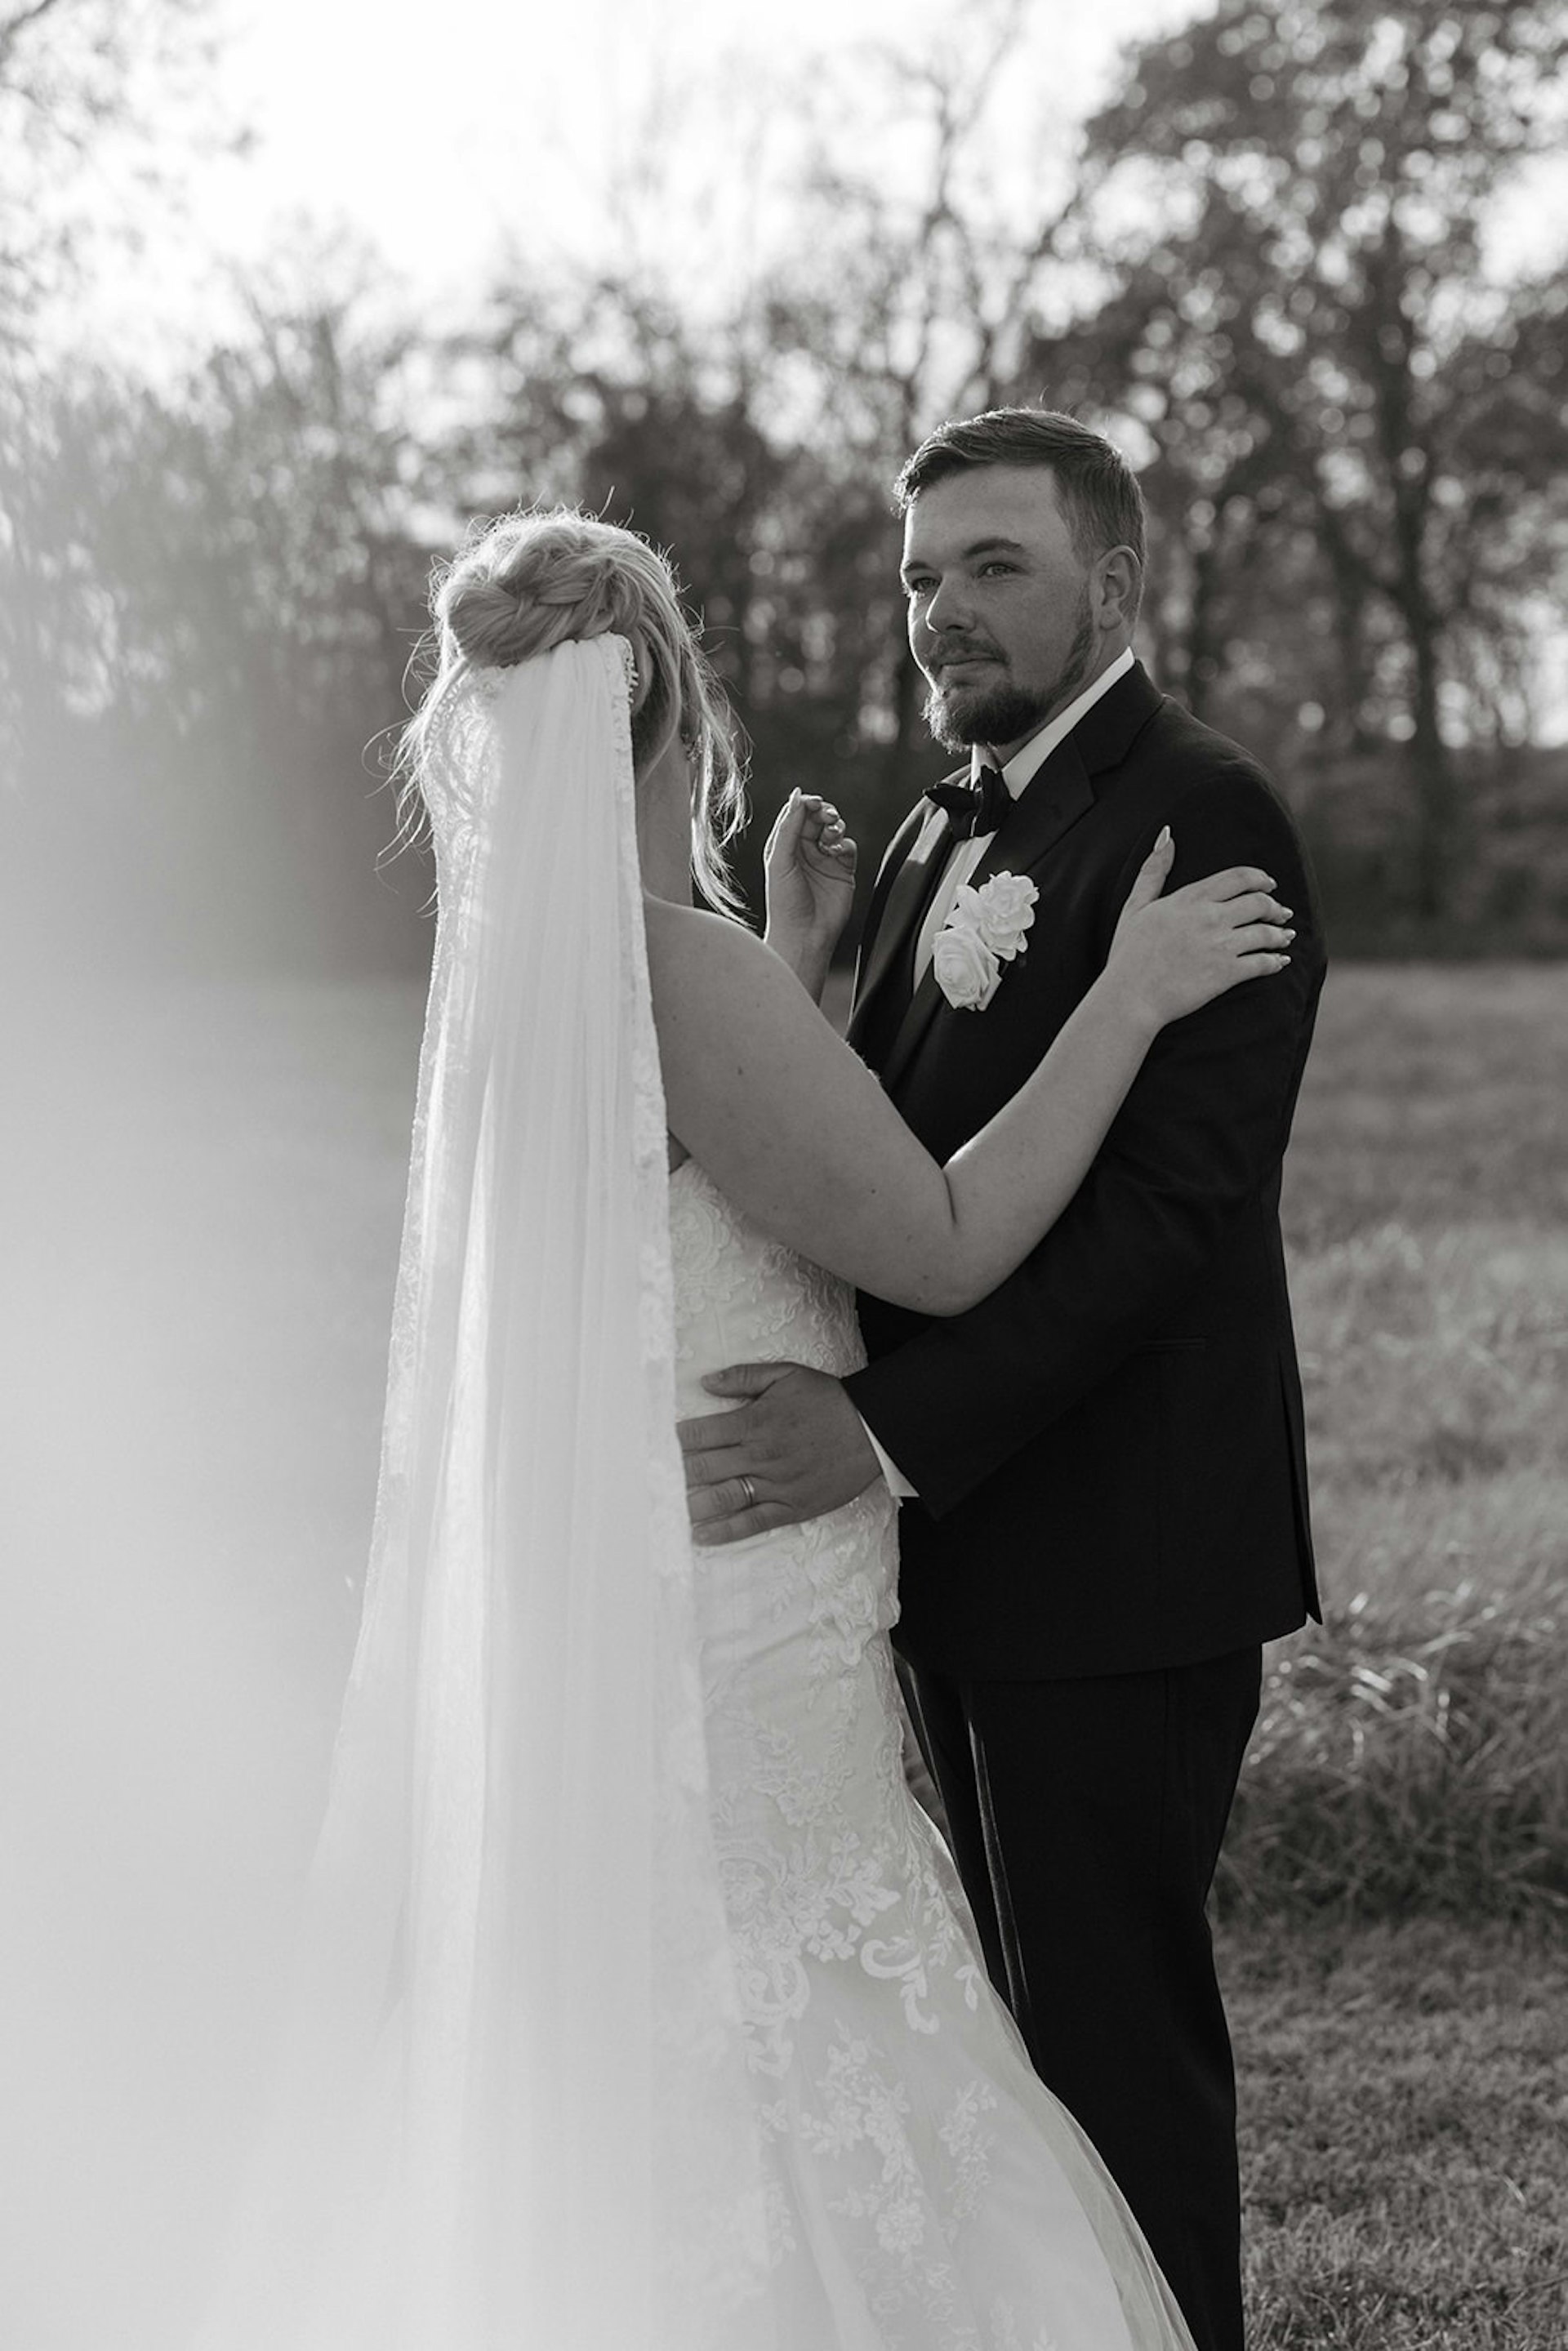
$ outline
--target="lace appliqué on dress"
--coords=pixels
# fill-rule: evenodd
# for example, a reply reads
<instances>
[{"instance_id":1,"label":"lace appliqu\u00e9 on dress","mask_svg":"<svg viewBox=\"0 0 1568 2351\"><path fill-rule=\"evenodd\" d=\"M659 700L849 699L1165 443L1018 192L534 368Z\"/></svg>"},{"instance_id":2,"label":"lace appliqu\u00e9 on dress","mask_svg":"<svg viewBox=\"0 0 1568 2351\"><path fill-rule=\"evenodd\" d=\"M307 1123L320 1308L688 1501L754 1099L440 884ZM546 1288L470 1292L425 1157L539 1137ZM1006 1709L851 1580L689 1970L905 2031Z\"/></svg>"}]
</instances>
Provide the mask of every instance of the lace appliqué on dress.
<instances>
[{"instance_id":1,"label":"lace appliqu\u00e9 on dress","mask_svg":"<svg viewBox=\"0 0 1568 2351\"><path fill-rule=\"evenodd\" d=\"M716 1825L725 1895L737 1945L747 2043L762 2094L758 2111L778 2169L768 2187L774 2263L785 2269L819 2233L827 2211L888 2342L992 2349L985 2335L955 2323L956 2286L945 2249L986 2193L988 2116L996 2095L955 2050L948 2065L932 2070L928 2054L946 2016L974 2014L977 1967L933 1859L931 1833L906 1792L889 1632L895 1616L894 1507L881 1483L842 1510L699 1558L702 1639ZM671 1181L679 1371L689 1399L702 1374L727 1362L787 1359L841 1375L864 1361L848 1288L748 1227L692 1162Z\"/></svg>"},{"instance_id":2,"label":"lace appliqu\u00e9 on dress","mask_svg":"<svg viewBox=\"0 0 1568 2351\"><path fill-rule=\"evenodd\" d=\"M968 1913L945 1846L907 1791L890 1631L896 1614L895 1507L883 1481L823 1519L696 1554L698 1628L715 1834L765 2160L764 2188L780 2351L822 2351L839 2343L875 2351L1192 2351L1166 2291L1081 2133L1035 2077L1015 2027L984 1978ZM701 1375L739 1362L789 1361L842 1376L864 1361L850 1290L753 1228L690 1160L669 1179L679 1407L685 1417L715 1410Z\"/></svg>"}]
</instances>

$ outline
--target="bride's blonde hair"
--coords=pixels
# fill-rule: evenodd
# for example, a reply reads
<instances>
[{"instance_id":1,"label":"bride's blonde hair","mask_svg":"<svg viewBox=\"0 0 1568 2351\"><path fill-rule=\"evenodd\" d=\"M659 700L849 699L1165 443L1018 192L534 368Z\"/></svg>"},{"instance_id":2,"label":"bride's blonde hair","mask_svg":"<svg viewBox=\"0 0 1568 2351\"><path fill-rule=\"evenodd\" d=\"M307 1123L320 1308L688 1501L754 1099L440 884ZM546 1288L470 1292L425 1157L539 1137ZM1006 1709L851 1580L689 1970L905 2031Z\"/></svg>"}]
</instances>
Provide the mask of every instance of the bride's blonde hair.
<instances>
[{"instance_id":1,"label":"bride's blonde hair","mask_svg":"<svg viewBox=\"0 0 1568 2351\"><path fill-rule=\"evenodd\" d=\"M425 743L443 696L471 668L511 666L563 643L615 632L631 642L637 669L632 701L632 749L639 770L667 735L674 718L695 770L692 868L705 898L727 913L738 914L742 904L724 852L745 821L744 760L727 700L682 610L678 584L666 559L642 537L573 507L527 508L474 524L460 552L434 574L431 601L437 662L435 674L403 737L404 803L416 798Z\"/></svg>"}]
</instances>

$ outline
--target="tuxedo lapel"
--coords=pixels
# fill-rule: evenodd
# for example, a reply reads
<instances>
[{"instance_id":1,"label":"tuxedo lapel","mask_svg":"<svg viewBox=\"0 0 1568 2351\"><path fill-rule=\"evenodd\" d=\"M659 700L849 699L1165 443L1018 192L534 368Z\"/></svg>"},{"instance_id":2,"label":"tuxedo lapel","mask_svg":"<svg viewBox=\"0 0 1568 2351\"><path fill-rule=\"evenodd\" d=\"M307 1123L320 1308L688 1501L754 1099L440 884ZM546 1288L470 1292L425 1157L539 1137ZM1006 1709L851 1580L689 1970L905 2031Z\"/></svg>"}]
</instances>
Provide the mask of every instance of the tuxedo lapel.
<instances>
[{"instance_id":1,"label":"tuxedo lapel","mask_svg":"<svg viewBox=\"0 0 1568 2351\"><path fill-rule=\"evenodd\" d=\"M1069 736L1052 750L1019 799L981 859L972 881L977 887L998 872L1027 872L1039 867L1068 831L1095 804L1094 778L1119 767L1163 698L1136 663L1083 716Z\"/></svg>"},{"instance_id":2,"label":"tuxedo lapel","mask_svg":"<svg viewBox=\"0 0 1568 2351\"><path fill-rule=\"evenodd\" d=\"M892 880L856 977L849 1040L858 1048L862 1044L875 1006L897 972L907 967L907 956L938 876L945 867L953 841L952 828L941 812L932 809L915 830L907 852Z\"/></svg>"},{"instance_id":3,"label":"tuxedo lapel","mask_svg":"<svg viewBox=\"0 0 1568 2351\"><path fill-rule=\"evenodd\" d=\"M988 844L972 877L972 886L978 887L998 872L1025 873L1039 866L1070 829L1093 806L1095 795L1089 773L1074 738L1070 737L1051 754Z\"/></svg>"},{"instance_id":4,"label":"tuxedo lapel","mask_svg":"<svg viewBox=\"0 0 1568 2351\"><path fill-rule=\"evenodd\" d=\"M1069 738L1077 747L1087 773L1093 777L1124 762L1134 741L1165 699L1137 662L1082 716Z\"/></svg>"},{"instance_id":5,"label":"tuxedo lapel","mask_svg":"<svg viewBox=\"0 0 1568 2351\"><path fill-rule=\"evenodd\" d=\"M895 1086L943 1001L933 965L928 965L915 990L899 1028L895 1033L881 1072L884 1086L891 1091Z\"/></svg>"}]
</instances>

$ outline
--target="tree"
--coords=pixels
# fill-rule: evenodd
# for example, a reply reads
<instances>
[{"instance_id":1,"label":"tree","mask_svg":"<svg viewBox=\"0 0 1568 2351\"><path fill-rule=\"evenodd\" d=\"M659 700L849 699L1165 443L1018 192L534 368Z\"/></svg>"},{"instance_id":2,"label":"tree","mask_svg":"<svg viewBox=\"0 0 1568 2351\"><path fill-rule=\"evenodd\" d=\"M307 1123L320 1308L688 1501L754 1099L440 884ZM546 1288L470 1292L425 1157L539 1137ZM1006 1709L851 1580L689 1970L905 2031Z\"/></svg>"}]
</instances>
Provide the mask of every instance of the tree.
<instances>
[{"instance_id":1,"label":"tree","mask_svg":"<svg viewBox=\"0 0 1568 2351\"><path fill-rule=\"evenodd\" d=\"M416 966L423 947L412 879L401 896L376 879L376 859L394 831L385 777L366 752L403 715L402 674L421 622L427 556L408 528L401 482L415 472L397 411L402 348L361 339L341 312L258 312L250 337L217 350L173 392L84 368L40 410L33 506L9 552L38 649L25 683L22 764L27 820L62 880L52 920L77 918L82 945L166 963L287 961L298 967Z\"/></svg>"},{"instance_id":2,"label":"tree","mask_svg":"<svg viewBox=\"0 0 1568 2351\"><path fill-rule=\"evenodd\" d=\"M144 181L159 179L171 99L188 90L197 70L211 59L211 0L0 0L0 348L14 350L36 325L40 307L70 287L79 260L85 225L72 199L89 162L100 162L106 145L115 145L130 169Z\"/></svg>"},{"instance_id":3,"label":"tree","mask_svg":"<svg viewBox=\"0 0 1568 2351\"><path fill-rule=\"evenodd\" d=\"M753 740L761 825L795 780L854 799L865 682L864 544L874 539L880 587L891 580L885 502L846 482L844 467L781 427L780 355L749 306L698 323L637 274L547 287L526 277L497 287L489 328L453 355L473 410L447 453L444 473L457 513L484 514L523 502L570 501L642 532L672 555L709 653ZM743 852L742 878L756 887L755 856Z\"/></svg>"},{"instance_id":4,"label":"tree","mask_svg":"<svg viewBox=\"0 0 1568 2351\"><path fill-rule=\"evenodd\" d=\"M168 105L210 55L211 0L0 0L0 748L13 778L21 770L28 732L48 726L62 688L53 671L47 549L58 537L50 503L66 491L59 470L59 406L49 386L61 374L60 315L85 266L86 225L79 193L110 149L143 180L158 180L168 131Z\"/></svg>"},{"instance_id":5,"label":"tree","mask_svg":"<svg viewBox=\"0 0 1568 2351\"><path fill-rule=\"evenodd\" d=\"M811 133L792 199L789 233L729 287L705 285L701 304L677 294L663 256L674 242L658 225L679 204L664 183L672 162L653 129L634 143L622 202L624 261L612 271L553 284L522 265L496 287L491 328L454 357L472 408L454 479L461 509L481 513L524 499L578 499L672 548L755 744L761 805L802 776L835 795L864 832L884 836L923 775L942 763L917 728L922 681L905 645L892 477L942 414L995 400L1010 379L1031 291L1049 265L1055 216L1028 179L1039 215L1020 240L1016 202L998 183L998 107L1017 80L1026 14L1020 0L986 0L959 46L925 58L882 51L859 57L849 117L836 116L831 90L810 98ZM889 176L880 162L889 138L919 169Z\"/></svg>"},{"instance_id":6,"label":"tree","mask_svg":"<svg viewBox=\"0 0 1568 2351\"><path fill-rule=\"evenodd\" d=\"M1516 291L1487 276L1482 229L1499 179L1546 141L1564 17L1553 0L1290 0L1277 7L1225 0L1214 15L1136 51L1122 93L1089 127L1085 222L1105 218L1135 190L1160 225L1103 242L1120 279L1106 313L1095 388L1143 418L1171 481L1166 507L1186 513L1190 607L1188 674L1200 697L1218 674L1218 580L1261 546L1296 578L1305 539L1336 617L1333 645L1358 728L1374 699L1397 696L1388 730L1406 738L1416 817L1413 867L1417 910L1436 914L1448 901L1462 818L1449 737L1466 696L1459 639L1497 620L1506 581L1530 568L1519 542L1546 511L1537 494L1564 455L1560 341L1531 331ZM1511 502L1501 479L1479 513L1472 492L1482 446L1529 450L1509 479L1528 503Z\"/></svg>"},{"instance_id":7,"label":"tree","mask_svg":"<svg viewBox=\"0 0 1568 2351\"><path fill-rule=\"evenodd\" d=\"M996 0L966 18L966 40L915 56L885 48L867 57L853 124L824 123L801 189L795 251L770 272L765 293L768 337L792 366L797 432L822 453L835 484L840 514L857 517L848 595L869 620L861 726L880 747L879 829L930 758L917 727L921 677L906 645L890 484L905 459L941 418L997 404L1017 382L1029 313L1053 266L1062 207L1041 191L1032 152L1037 134L1003 131L1001 101L1033 71L1026 51L1027 11L1019 0ZM883 138L895 126L901 172L885 169ZM1020 215L1018 184L1029 193Z\"/></svg>"}]
</instances>

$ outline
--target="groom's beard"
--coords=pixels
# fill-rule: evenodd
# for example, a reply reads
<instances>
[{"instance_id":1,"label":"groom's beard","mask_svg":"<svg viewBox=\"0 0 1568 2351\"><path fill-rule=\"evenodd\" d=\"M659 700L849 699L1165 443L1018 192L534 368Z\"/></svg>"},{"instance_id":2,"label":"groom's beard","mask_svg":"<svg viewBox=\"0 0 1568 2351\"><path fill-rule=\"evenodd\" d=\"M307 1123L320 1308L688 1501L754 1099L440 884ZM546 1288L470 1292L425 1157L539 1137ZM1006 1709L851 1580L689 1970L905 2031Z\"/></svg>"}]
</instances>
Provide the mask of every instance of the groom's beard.
<instances>
[{"instance_id":1,"label":"groom's beard","mask_svg":"<svg viewBox=\"0 0 1568 2351\"><path fill-rule=\"evenodd\" d=\"M1093 658L1095 633L1088 601L1085 595L1064 664L1055 681L1046 687L1027 689L1007 683L988 686L930 687L923 713L933 737L946 749L956 752L978 743L989 747L1020 742L1071 701L1082 688Z\"/></svg>"}]
</instances>

